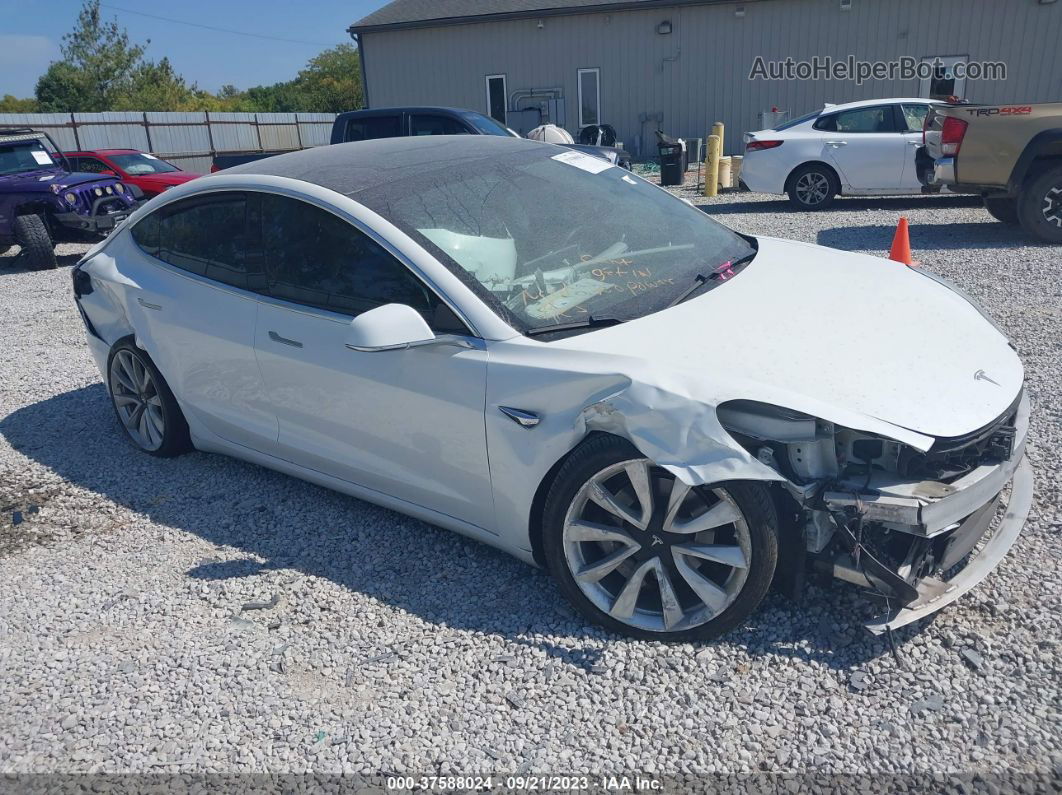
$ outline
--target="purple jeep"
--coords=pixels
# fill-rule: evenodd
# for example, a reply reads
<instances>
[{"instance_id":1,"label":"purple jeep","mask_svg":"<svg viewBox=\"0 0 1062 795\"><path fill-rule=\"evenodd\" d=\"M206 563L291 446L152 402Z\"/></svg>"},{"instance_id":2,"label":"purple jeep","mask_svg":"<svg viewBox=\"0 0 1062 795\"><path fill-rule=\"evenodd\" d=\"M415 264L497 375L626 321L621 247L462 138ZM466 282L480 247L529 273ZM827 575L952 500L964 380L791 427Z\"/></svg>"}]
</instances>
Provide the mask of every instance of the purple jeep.
<instances>
[{"instance_id":1,"label":"purple jeep","mask_svg":"<svg viewBox=\"0 0 1062 795\"><path fill-rule=\"evenodd\" d=\"M0 129L0 254L16 242L21 248L21 256L32 268L53 268L57 266L53 241L104 237L138 206L141 194L122 184L113 177L84 173L71 173L63 156L47 134L29 129Z\"/></svg>"}]
</instances>

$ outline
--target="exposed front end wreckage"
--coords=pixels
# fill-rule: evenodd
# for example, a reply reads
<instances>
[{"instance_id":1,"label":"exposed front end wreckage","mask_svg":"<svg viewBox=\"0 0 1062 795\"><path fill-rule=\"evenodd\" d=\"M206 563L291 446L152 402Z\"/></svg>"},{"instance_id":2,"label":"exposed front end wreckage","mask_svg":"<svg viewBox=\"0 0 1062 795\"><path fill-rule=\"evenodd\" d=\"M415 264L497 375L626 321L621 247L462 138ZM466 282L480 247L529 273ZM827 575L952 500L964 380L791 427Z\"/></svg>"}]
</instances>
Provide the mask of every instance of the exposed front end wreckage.
<instances>
[{"instance_id":1,"label":"exposed front end wreckage","mask_svg":"<svg viewBox=\"0 0 1062 795\"><path fill-rule=\"evenodd\" d=\"M783 487L794 500L807 554L818 570L867 589L884 599L886 613L865 626L876 635L905 625L936 612L979 584L1000 562L1015 541L1027 517L1032 501L1032 472L1024 457L1029 420L1029 401L1023 390L1006 411L987 426L958 438L936 438L927 449L844 428L806 415L766 405L736 400L719 407L719 420L732 436L760 461L786 477Z\"/></svg>"}]
</instances>

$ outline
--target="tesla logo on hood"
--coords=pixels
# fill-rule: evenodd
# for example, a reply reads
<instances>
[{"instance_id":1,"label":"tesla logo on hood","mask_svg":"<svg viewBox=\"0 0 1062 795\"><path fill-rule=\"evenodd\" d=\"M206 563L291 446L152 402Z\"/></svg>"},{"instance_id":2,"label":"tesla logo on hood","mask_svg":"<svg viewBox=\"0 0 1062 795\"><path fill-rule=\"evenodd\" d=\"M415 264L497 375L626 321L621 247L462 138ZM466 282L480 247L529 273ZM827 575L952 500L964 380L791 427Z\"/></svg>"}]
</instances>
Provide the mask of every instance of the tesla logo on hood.
<instances>
[{"instance_id":1,"label":"tesla logo on hood","mask_svg":"<svg viewBox=\"0 0 1062 795\"><path fill-rule=\"evenodd\" d=\"M986 381L1000 387L1000 384L988 376L983 369L978 369L974 374L974 380L981 381Z\"/></svg>"}]
</instances>

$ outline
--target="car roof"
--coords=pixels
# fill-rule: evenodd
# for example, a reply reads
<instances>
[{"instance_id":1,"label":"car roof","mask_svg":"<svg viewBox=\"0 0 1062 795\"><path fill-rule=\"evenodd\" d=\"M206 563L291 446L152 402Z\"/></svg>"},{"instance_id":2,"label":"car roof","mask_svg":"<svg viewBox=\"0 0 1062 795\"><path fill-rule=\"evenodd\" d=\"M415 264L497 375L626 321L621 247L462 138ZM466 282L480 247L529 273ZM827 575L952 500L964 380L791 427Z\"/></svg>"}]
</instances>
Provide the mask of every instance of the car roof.
<instances>
[{"instance_id":1,"label":"car roof","mask_svg":"<svg viewBox=\"0 0 1062 795\"><path fill-rule=\"evenodd\" d=\"M507 136L489 136L456 135L452 136L420 136L387 138L320 146L270 157L229 168L217 173L217 178L229 175L272 175L305 181L346 195L417 174L423 175L430 171L474 168L475 162L513 153L540 150L544 156L564 151L555 145ZM206 189L215 176L208 176L196 182Z\"/></svg>"},{"instance_id":2,"label":"car roof","mask_svg":"<svg viewBox=\"0 0 1062 795\"><path fill-rule=\"evenodd\" d=\"M97 149L95 150L72 150L63 152L64 155L105 155L131 153L140 153L140 150L130 149Z\"/></svg>"},{"instance_id":3,"label":"car roof","mask_svg":"<svg viewBox=\"0 0 1062 795\"><path fill-rule=\"evenodd\" d=\"M866 107L877 106L883 104L912 103L925 104L945 104L940 101L926 98L910 97L904 97L900 98L886 98L855 101L851 102L831 105L823 108L821 112L828 112L830 113L842 110L856 109Z\"/></svg>"},{"instance_id":4,"label":"car roof","mask_svg":"<svg viewBox=\"0 0 1062 795\"><path fill-rule=\"evenodd\" d=\"M391 113L439 113L463 116L473 112L480 115L478 111L461 108L442 106L395 106L349 111L341 113L338 118L348 119L353 117L370 116Z\"/></svg>"}]
</instances>

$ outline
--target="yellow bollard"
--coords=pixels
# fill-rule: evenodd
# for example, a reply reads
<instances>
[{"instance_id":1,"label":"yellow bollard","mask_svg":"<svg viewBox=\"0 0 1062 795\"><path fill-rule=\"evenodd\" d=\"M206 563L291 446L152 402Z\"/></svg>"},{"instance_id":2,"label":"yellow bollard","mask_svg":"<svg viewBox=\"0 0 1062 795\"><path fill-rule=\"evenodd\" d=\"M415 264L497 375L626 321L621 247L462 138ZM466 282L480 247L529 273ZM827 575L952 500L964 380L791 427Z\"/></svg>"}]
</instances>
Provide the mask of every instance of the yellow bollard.
<instances>
[{"instance_id":1,"label":"yellow bollard","mask_svg":"<svg viewBox=\"0 0 1062 795\"><path fill-rule=\"evenodd\" d=\"M705 168L705 182L704 195L707 197L714 197L718 195L719 173L719 162L721 151L721 140L719 136L713 134L708 137L707 152L707 158Z\"/></svg>"},{"instance_id":2,"label":"yellow bollard","mask_svg":"<svg viewBox=\"0 0 1062 795\"><path fill-rule=\"evenodd\" d=\"M711 134L719 136L720 146L720 155L722 156L725 151L725 147L724 126L723 122L717 121L712 128Z\"/></svg>"}]
</instances>

